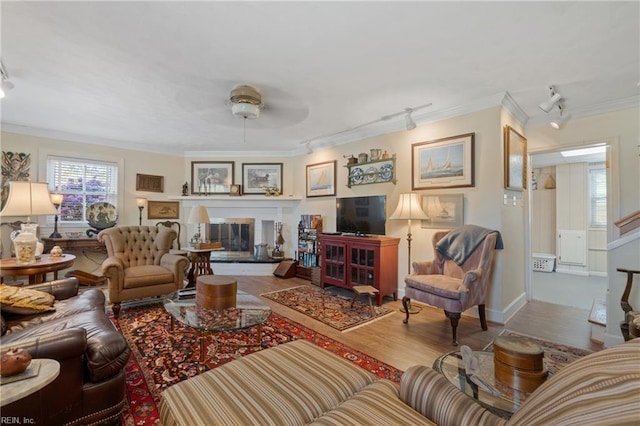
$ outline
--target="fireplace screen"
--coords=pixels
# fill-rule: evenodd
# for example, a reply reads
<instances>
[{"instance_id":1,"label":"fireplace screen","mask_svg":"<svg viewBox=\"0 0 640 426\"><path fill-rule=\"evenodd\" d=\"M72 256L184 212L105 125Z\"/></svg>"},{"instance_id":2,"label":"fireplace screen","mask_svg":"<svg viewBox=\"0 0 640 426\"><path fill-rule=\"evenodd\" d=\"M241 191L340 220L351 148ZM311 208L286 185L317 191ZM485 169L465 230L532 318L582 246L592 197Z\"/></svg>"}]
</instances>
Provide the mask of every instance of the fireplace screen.
<instances>
[{"instance_id":1,"label":"fireplace screen","mask_svg":"<svg viewBox=\"0 0 640 426\"><path fill-rule=\"evenodd\" d=\"M251 218L212 218L210 223L206 230L205 236L206 240L213 242L221 242L223 249L220 251L214 252L213 255L221 255L227 253L245 253L253 255L254 249L254 236L255 220Z\"/></svg>"}]
</instances>

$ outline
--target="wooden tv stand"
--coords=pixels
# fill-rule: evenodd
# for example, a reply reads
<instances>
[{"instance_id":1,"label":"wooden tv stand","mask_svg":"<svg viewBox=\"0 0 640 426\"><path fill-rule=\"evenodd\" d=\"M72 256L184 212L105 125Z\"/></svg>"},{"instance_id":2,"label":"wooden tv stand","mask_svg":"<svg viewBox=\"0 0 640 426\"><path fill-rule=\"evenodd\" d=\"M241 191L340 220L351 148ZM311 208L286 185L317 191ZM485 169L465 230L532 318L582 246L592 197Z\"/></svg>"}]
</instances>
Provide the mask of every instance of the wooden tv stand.
<instances>
[{"instance_id":1,"label":"wooden tv stand","mask_svg":"<svg viewBox=\"0 0 640 426\"><path fill-rule=\"evenodd\" d=\"M330 285L351 289L353 286L368 285L375 287L379 292L376 296L377 304L381 305L384 296L392 295L394 300L397 300L398 275L398 246L401 238L381 236L374 237L372 236L366 237L320 234L319 239L322 249L321 286Z\"/></svg>"}]
</instances>

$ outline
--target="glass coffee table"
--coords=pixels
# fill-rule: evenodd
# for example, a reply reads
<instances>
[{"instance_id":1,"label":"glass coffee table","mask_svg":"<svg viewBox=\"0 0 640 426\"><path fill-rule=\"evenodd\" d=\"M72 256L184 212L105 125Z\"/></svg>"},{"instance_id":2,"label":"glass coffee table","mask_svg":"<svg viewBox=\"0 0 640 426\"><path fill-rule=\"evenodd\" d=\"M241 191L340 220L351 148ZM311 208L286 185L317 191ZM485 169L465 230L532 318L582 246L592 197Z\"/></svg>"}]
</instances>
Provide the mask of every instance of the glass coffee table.
<instances>
[{"instance_id":1,"label":"glass coffee table","mask_svg":"<svg viewBox=\"0 0 640 426\"><path fill-rule=\"evenodd\" d=\"M171 316L171 332L181 332L175 330L175 320L189 327L189 332L197 335L199 339L199 369L200 373L206 370L206 363L215 353L219 347L219 343L215 336L215 333L245 329L253 327L257 327L256 341L236 346L262 346L262 325L267 321L271 314L271 308L265 304L257 297L242 291L237 291L236 302L236 307L219 311L205 308L196 305L195 289L185 289L172 293L164 299L164 308ZM210 337L214 346L212 355L207 359L206 354L206 343Z\"/></svg>"},{"instance_id":2,"label":"glass coffee table","mask_svg":"<svg viewBox=\"0 0 640 426\"><path fill-rule=\"evenodd\" d=\"M512 388L496 379L494 369L494 356L493 352L474 350L473 355L478 358L481 378L490 384L494 389L495 393L485 390L472 381L465 370L460 351L452 351L441 356L434 361L433 369L441 374L458 389L477 401L481 405L499 416L507 419L511 417L529 394Z\"/></svg>"}]
</instances>

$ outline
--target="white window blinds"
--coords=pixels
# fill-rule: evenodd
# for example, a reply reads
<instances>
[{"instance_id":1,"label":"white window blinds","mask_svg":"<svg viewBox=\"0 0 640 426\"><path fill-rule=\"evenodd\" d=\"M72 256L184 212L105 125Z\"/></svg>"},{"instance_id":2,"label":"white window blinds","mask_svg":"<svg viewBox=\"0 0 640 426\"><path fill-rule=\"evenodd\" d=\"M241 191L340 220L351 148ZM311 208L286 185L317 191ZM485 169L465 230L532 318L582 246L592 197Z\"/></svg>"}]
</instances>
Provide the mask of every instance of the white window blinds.
<instances>
[{"instance_id":1,"label":"white window blinds","mask_svg":"<svg viewBox=\"0 0 640 426\"><path fill-rule=\"evenodd\" d=\"M86 222L85 212L90 204L97 202L108 202L116 206L117 196L118 163L96 161L54 156L49 156L47 160L47 175L50 191L63 194L64 198L60 208L59 221L64 222Z\"/></svg>"},{"instance_id":2,"label":"white window blinds","mask_svg":"<svg viewBox=\"0 0 640 426\"><path fill-rule=\"evenodd\" d=\"M589 184L590 206L590 225L593 227L606 227L607 221L607 184L605 163L594 163L589 165Z\"/></svg>"}]
</instances>

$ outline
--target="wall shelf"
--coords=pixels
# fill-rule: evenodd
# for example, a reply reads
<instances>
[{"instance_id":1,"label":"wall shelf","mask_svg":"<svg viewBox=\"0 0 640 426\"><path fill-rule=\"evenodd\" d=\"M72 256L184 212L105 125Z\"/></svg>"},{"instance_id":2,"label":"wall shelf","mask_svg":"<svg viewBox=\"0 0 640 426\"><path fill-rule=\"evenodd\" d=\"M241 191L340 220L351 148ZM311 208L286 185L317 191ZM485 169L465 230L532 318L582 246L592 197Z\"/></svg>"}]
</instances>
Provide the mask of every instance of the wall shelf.
<instances>
[{"instance_id":1,"label":"wall shelf","mask_svg":"<svg viewBox=\"0 0 640 426\"><path fill-rule=\"evenodd\" d=\"M349 164L345 166L348 170L347 187L379 183L396 183L396 159L395 154L390 158L353 164Z\"/></svg>"}]
</instances>

